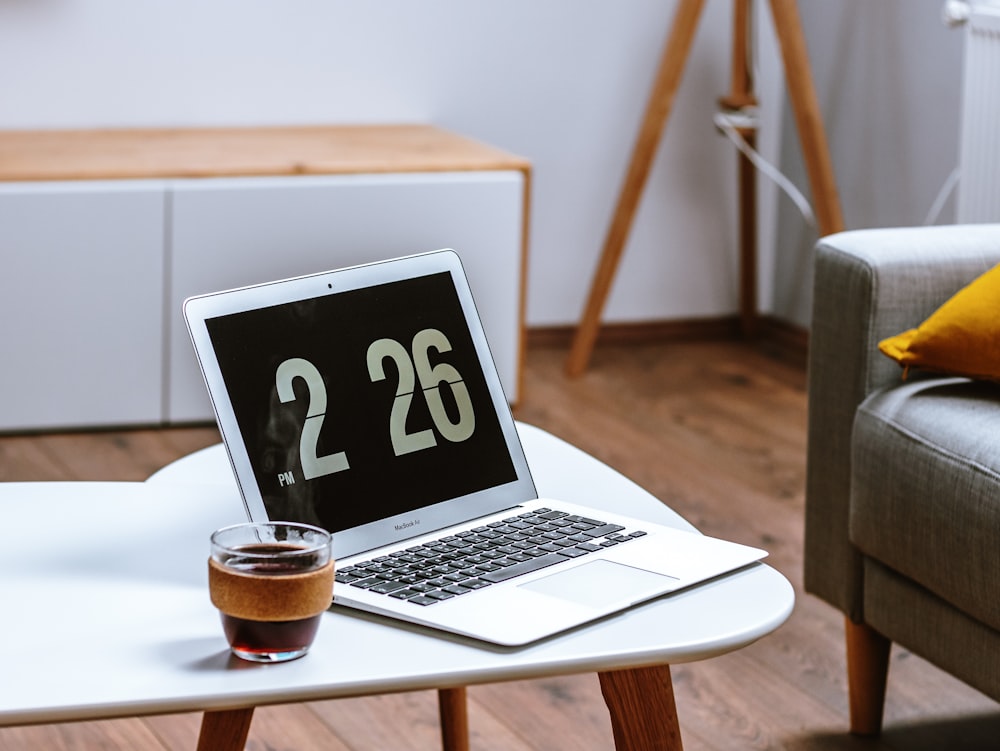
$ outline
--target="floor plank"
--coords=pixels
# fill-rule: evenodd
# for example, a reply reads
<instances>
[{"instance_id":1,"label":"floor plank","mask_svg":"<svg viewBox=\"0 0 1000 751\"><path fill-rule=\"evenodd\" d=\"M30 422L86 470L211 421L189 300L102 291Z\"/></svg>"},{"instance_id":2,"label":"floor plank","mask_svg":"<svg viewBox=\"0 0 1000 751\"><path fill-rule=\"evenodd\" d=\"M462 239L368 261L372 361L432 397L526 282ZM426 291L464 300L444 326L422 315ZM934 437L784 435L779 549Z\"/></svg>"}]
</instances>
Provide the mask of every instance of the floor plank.
<instances>
[{"instance_id":1,"label":"floor plank","mask_svg":"<svg viewBox=\"0 0 1000 751\"><path fill-rule=\"evenodd\" d=\"M484 710L492 713L531 749L579 749L583 751L607 749L613 745L611 721L602 698L597 676L589 674L471 687L469 691L470 700L482 705Z\"/></svg>"},{"instance_id":2,"label":"floor plank","mask_svg":"<svg viewBox=\"0 0 1000 751\"><path fill-rule=\"evenodd\" d=\"M163 745L144 720L132 718L128 719L7 728L0 729L0 751L91 751L98 748L104 751L133 751L138 748L147 751L170 751L171 747Z\"/></svg>"}]
</instances>

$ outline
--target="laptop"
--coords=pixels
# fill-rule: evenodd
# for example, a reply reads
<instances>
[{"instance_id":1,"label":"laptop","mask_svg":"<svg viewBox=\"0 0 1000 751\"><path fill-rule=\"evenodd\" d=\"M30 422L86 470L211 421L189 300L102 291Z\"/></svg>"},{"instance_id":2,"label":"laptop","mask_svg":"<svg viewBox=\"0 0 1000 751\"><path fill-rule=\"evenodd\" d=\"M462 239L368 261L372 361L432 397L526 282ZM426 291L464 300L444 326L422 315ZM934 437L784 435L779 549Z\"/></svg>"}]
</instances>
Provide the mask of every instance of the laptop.
<instances>
[{"instance_id":1,"label":"laptop","mask_svg":"<svg viewBox=\"0 0 1000 751\"><path fill-rule=\"evenodd\" d=\"M539 499L458 254L448 249L188 298L183 311L249 519L301 521L331 530L338 571L333 603L510 647L526 644L758 562L768 554L758 549L573 504L571 499Z\"/></svg>"}]
</instances>

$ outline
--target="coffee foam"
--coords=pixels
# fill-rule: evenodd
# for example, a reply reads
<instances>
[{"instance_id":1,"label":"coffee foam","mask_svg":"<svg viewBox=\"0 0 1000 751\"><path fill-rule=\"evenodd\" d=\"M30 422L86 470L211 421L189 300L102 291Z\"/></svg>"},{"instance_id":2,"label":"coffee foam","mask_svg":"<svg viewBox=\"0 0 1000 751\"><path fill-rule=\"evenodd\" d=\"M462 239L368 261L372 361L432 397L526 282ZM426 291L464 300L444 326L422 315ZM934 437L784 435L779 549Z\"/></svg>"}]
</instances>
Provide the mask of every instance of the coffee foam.
<instances>
[{"instance_id":1,"label":"coffee foam","mask_svg":"<svg viewBox=\"0 0 1000 751\"><path fill-rule=\"evenodd\" d=\"M334 560L330 561L321 568L303 573L276 575L255 575L226 568L210 557L209 562L209 588L212 603L221 611L230 616L259 621L283 621L307 618L321 613L331 606L334 578Z\"/></svg>"}]
</instances>

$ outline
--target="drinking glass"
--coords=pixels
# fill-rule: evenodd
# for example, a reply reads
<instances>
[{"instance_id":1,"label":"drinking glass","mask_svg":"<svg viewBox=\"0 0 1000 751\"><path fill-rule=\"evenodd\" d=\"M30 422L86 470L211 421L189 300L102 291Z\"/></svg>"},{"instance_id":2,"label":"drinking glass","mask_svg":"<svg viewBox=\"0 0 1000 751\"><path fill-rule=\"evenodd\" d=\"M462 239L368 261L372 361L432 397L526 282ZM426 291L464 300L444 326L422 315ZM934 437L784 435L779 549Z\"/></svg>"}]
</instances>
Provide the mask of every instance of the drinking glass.
<instances>
[{"instance_id":1,"label":"drinking glass","mask_svg":"<svg viewBox=\"0 0 1000 751\"><path fill-rule=\"evenodd\" d=\"M331 555L331 534L318 527L293 522L239 523L215 531L210 537L209 588L212 602L219 609L224 632L234 655L244 659L257 662L281 662L301 657L307 653L318 630L322 614L331 605L334 579L334 562Z\"/></svg>"}]
</instances>

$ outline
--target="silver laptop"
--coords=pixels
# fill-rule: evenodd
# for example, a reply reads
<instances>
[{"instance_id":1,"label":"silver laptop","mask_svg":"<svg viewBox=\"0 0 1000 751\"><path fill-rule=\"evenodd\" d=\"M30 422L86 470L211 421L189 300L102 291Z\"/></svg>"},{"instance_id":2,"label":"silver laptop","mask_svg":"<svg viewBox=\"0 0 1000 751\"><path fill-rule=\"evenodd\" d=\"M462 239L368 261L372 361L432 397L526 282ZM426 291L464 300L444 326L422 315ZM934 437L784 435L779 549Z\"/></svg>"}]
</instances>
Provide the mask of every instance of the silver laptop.
<instances>
[{"instance_id":1,"label":"silver laptop","mask_svg":"<svg viewBox=\"0 0 1000 751\"><path fill-rule=\"evenodd\" d=\"M525 644L751 564L766 556L765 551L571 504L572 499L538 499L458 254L445 250L189 298L184 313L246 509L252 520L295 520L318 525L332 531L338 571L333 603L505 645Z\"/></svg>"}]
</instances>

